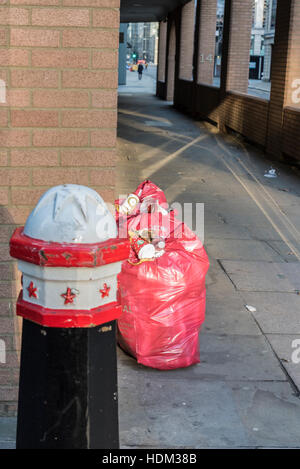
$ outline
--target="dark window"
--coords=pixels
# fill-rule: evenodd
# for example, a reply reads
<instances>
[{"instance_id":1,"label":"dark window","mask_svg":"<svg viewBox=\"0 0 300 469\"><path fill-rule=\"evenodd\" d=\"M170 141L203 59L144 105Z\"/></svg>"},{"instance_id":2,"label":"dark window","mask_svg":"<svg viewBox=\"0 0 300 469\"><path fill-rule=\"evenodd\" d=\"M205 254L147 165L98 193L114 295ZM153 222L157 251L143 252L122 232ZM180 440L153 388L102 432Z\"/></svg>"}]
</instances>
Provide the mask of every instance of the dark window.
<instances>
[{"instance_id":1,"label":"dark window","mask_svg":"<svg viewBox=\"0 0 300 469\"><path fill-rule=\"evenodd\" d=\"M273 0L272 6L271 19L271 29L274 29L276 24L276 16L277 4L277 0Z\"/></svg>"}]
</instances>

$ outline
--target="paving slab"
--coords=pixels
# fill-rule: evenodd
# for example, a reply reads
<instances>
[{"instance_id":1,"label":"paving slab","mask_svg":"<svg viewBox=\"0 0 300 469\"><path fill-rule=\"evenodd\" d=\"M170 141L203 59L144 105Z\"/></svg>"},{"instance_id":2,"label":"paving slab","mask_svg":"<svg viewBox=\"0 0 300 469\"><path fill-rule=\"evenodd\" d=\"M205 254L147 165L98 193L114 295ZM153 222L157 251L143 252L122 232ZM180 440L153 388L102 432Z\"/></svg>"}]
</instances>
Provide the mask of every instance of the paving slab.
<instances>
[{"instance_id":1,"label":"paving slab","mask_svg":"<svg viewBox=\"0 0 300 469\"><path fill-rule=\"evenodd\" d=\"M140 448L235 448L263 446L276 447L299 447L300 419L300 401L292 394L288 383L279 383L209 382L201 380L189 380L165 379L161 377L154 379L150 374L148 379L140 375L138 377L129 370L124 369L119 379L120 415L120 433L121 447Z\"/></svg>"},{"instance_id":2,"label":"paving slab","mask_svg":"<svg viewBox=\"0 0 300 469\"><path fill-rule=\"evenodd\" d=\"M264 333L277 334L300 334L300 295L292 293L281 293L257 292L253 293L243 292L244 303L255 307L256 311L252 313Z\"/></svg>"},{"instance_id":3,"label":"paving slab","mask_svg":"<svg viewBox=\"0 0 300 469\"><path fill-rule=\"evenodd\" d=\"M299 260L294 254L291 250L289 246L283 241L275 241L269 240L268 243L274 250L278 252L283 259L287 262L299 262ZM295 246L298 251L300 252L300 244L296 244Z\"/></svg>"},{"instance_id":4,"label":"paving slab","mask_svg":"<svg viewBox=\"0 0 300 469\"><path fill-rule=\"evenodd\" d=\"M254 208L249 212L244 204L236 204L236 207L232 207L232 211L229 210L229 204L219 203L211 203L205 202L206 216L206 223L212 223L221 222L225 224L241 227L241 230L244 226L251 234L251 239L253 239L253 225L255 224L255 220L257 220L257 224L262 224L264 216L260 212ZM276 235L274 233L274 238L272 236L271 239L277 239ZM235 239L240 239L237 235ZM254 238L259 240L259 237Z\"/></svg>"},{"instance_id":5,"label":"paving slab","mask_svg":"<svg viewBox=\"0 0 300 469\"><path fill-rule=\"evenodd\" d=\"M250 313L246 309L243 301L239 296L237 291L235 294L219 295L208 296L206 306L206 318L202 328L203 333L223 334L236 335L236 334L243 335L261 335L261 331Z\"/></svg>"},{"instance_id":6,"label":"paving slab","mask_svg":"<svg viewBox=\"0 0 300 469\"><path fill-rule=\"evenodd\" d=\"M226 295L230 294L232 295L237 291L234 285L222 268L222 267L218 261L210 257L210 266L206 278L207 296L222 295Z\"/></svg>"},{"instance_id":7,"label":"paving slab","mask_svg":"<svg viewBox=\"0 0 300 469\"><path fill-rule=\"evenodd\" d=\"M230 199L225 201L219 202L211 203L208 208L211 212L211 216L217 218L220 214L229 225L234 224L232 225L246 226L253 234L253 227L257 227L261 226L265 227L269 225L264 214L260 211L256 205L252 204L251 200L249 201L247 206L246 202L236 202L231 198L227 198ZM270 223L270 231L273 229Z\"/></svg>"},{"instance_id":8,"label":"paving slab","mask_svg":"<svg viewBox=\"0 0 300 469\"><path fill-rule=\"evenodd\" d=\"M241 417L248 431L250 443L258 447L300 448L299 407L300 400L290 389L290 385L286 383L249 383L243 387L235 390L235 402Z\"/></svg>"},{"instance_id":9,"label":"paving slab","mask_svg":"<svg viewBox=\"0 0 300 469\"><path fill-rule=\"evenodd\" d=\"M295 334L289 335L278 334L274 335L268 335L267 337L280 360L283 366L291 378L294 384L300 392L300 335Z\"/></svg>"},{"instance_id":10,"label":"paving slab","mask_svg":"<svg viewBox=\"0 0 300 469\"><path fill-rule=\"evenodd\" d=\"M252 239L252 236L248 228L243 226L231 224L229 225L225 223L220 220L214 220L212 221L207 219L209 218L205 214L205 224L204 228L205 236L205 240L210 240L211 238L218 239Z\"/></svg>"},{"instance_id":11,"label":"paving slab","mask_svg":"<svg viewBox=\"0 0 300 469\"><path fill-rule=\"evenodd\" d=\"M285 260L275 250L264 241L252 240L230 239L214 239L208 238L206 241L206 246L209 254L216 259L228 260L261 261L268 261L282 262Z\"/></svg>"},{"instance_id":12,"label":"paving slab","mask_svg":"<svg viewBox=\"0 0 300 469\"><path fill-rule=\"evenodd\" d=\"M247 225L247 229L252 239L264 240L267 241L269 240L282 241L282 239L280 235L276 229L268 222L267 222L263 224L259 224L254 221L254 223L252 224Z\"/></svg>"},{"instance_id":13,"label":"paving slab","mask_svg":"<svg viewBox=\"0 0 300 469\"><path fill-rule=\"evenodd\" d=\"M221 261L222 266L238 290L243 291L258 291L291 292L295 292L300 291L300 263L269 263L267 262Z\"/></svg>"},{"instance_id":14,"label":"paving slab","mask_svg":"<svg viewBox=\"0 0 300 469\"><path fill-rule=\"evenodd\" d=\"M145 367L136 363L135 359L129 357L120 351L120 363L126 362L136 374L144 377L149 376L154 380L162 376L166 379L172 379L209 380L230 381L234 380L245 381L286 381L287 377L281 368L268 342L264 336L228 335L225 334L219 335L200 333L200 357L201 363L187 368L167 371L163 371Z\"/></svg>"},{"instance_id":15,"label":"paving slab","mask_svg":"<svg viewBox=\"0 0 300 469\"><path fill-rule=\"evenodd\" d=\"M177 380L151 379L145 380L128 374L119 380L120 412L120 434L121 446L157 448L194 448L214 446L224 447L235 444L243 446L247 444L247 437L237 414L229 389L221 383L216 384L196 382L192 383L188 380L177 381Z\"/></svg>"},{"instance_id":16,"label":"paving slab","mask_svg":"<svg viewBox=\"0 0 300 469\"><path fill-rule=\"evenodd\" d=\"M229 335L224 334L220 335L206 334L200 334L200 355L201 363L187 371L191 376L194 375L206 379L237 380L244 380L248 381L257 380L285 380L286 378L283 372L278 366L278 362L273 353L269 345L263 336Z\"/></svg>"},{"instance_id":17,"label":"paving slab","mask_svg":"<svg viewBox=\"0 0 300 469\"><path fill-rule=\"evenodd\" d=\"M142 80L139 80L137 72L127 72L127 85L119 85L118 91L119 95L124 95L129 98L133 97L137 94L154 94L156 86L155 85L155 81L152 77L148 76L144 73Z\"/></svg>"}]
</instances>

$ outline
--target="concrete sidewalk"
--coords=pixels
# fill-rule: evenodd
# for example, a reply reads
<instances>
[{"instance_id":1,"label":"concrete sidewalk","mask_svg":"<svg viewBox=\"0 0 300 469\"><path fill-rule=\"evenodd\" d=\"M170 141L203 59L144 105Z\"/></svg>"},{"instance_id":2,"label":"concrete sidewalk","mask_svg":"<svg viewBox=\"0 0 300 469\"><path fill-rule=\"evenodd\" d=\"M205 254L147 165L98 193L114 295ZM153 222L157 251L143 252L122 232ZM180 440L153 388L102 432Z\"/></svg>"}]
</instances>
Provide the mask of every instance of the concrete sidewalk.
<instances>
[{"instance_id":1,"label":"concrete sidewalk","mask_svg":"<svg viewBox=\"0 0 300 469\"><path fill-rule=\"evenodd\" d=\"M262 80L256 80L251 79L249 82L248 94L265 99L269 100L270 98L271 86L271 82L267 82Z\"/></svg>"},{"instance_id":2,"label":"concrete sidewalk","mask_svg":"<svg viewBox=\"0 0 300 469\"><path fill-rule=\"evenodd\" d=\"M200 337L201 351L201 364L185 369L163 372L139 366L134 360L118 350L119 366L120 434L122 448L300 448L300 365L292 362L293 342L300 339L300 263L300 225L299 208L300 194L299 175L297 171L266 160L260 152L231 136L221 137L212 126L197 123L177 112L167 103L153 97L154 83L149 76L138 83L136 75L130 74L129 86L120 88L119 107L119 150L118 193L125 194L134 190L141 181L150 178L165 191L169 202L205 203L205 245L212 265L207 278L207 318ZM0 419L0 448L14 448L15 419ZM272 164L277 171L278 178L268 179L263 176ZM251 313L244 305L254 306L256 310Z\"/></svg>"},{"instance_id":3,"label":"concrete sidewalk","mask_svg":"<svg viewBox=\"0 0 300 469\"><path fill-rule=\"evenodd\" d=\"M127 85L119 85L119 94L127 97L131 97L141 93L144 94L148 94L152 95L155 94L156 86L156 82L153 76L153 71L148 70L143 72L142 80L138 80L138 72L133 72L127 71Z\"/></svg>"},{"instance_id":4,"label":"concrete sidewalk","mask_svg":"<svg viewBox=\"0 0 300 469\"><path fill-rule=\"evenodd\" d=\"M207 279L207 318L200 337L201 351L201 364L187 369L165 372L145 368L119 351L119 378L121 441L123 447L144 448L287 448L300 447L300 364L293 363L292 358L294 341L300 339L300 248L300 195L299 172L267 160L258 150L233 137L219 135L214 127L193 121L177 112L167 103L159 100L147 93L128 96L125 87L119 98L119 150L120 155L118 193L123 194L132 192L147 177L164 189L169 202L205 203L205 245L212 264ZM273 166L277 172L277 178L269 179L263 176ZM245 305L252 305L256 309L250 312Z\"/></svg>"}]
</instances>

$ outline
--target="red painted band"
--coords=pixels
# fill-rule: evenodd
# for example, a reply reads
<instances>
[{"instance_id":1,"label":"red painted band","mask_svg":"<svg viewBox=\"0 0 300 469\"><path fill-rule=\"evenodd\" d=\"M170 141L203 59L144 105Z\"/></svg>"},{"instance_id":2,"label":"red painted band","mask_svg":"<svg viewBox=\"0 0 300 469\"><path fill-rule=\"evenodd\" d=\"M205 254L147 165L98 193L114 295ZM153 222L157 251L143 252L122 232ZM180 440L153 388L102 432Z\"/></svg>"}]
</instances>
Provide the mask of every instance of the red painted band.
<instances>
[{"instance_id":1,"label":"red painted band","mask_svg":"<svg viewBox=\"0 0 300 469\"><path fill-rule=\"evenodd\" d=\"M32 304L23 300L23 293L21 290L17 303L17 315L43 326L55 328L85 328L98 326L112 321L117 319L121 316L122 308L117 302L113 302L107 305L90 310L52 310L39 305Z\"/></svg>"},{"instance_id":2,"label":"red painted band","mask_svg":"<svg viewBox=\"0 0 300 469\"><path fill-rule=\"evenodd\" d=\"M23 227L16 229L10 241L10 255L15 258L34 264L47 267L96 267L124 260L129 257L130 245L128 239L110 239L104 242L93 244L73 244L48 242L28 237L23 233Z\"/></svg>"}]
</instances>

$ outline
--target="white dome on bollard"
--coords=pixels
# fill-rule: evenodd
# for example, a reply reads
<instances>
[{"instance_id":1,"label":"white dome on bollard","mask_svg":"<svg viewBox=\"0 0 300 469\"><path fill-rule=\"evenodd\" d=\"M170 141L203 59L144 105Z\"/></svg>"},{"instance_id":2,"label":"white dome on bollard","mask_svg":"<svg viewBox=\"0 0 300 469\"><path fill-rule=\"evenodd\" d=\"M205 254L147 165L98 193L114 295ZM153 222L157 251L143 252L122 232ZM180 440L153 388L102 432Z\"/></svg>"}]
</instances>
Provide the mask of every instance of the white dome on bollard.
<instances>
[{"instance_id":1,"label":"white dome on bollard","mask_svg":"<svg viewBox=\"0 0 300 469\"><path fill-rule=\"evenodd\" d=\"M22 274L22 287L17 304L17 314L23 317L46 327L78 328L83 327L92 327L112 321L119 317L122 309L117 297L117 276L121 270L122 262L128 258L130 247L128 239L118 238L117 224L100 195L90 188L79 185L61 185L50 189L41 197L35 208L29 216L25 225L16 229L10 241L10 255L18 260L18 267Z\"/></svg>"},{"instance_id":2,"label":"white dome on bollard","mask_svg":"<svg viewBox=\"0 0 300 469\"><path fill-rule=\"evenodd\" d=\"M24 228L24 234L29 237L45 241L61 243L76 243L80 244L99 243L117 237L117 226L113 216L109 211L101 196L95 191L85 186L69 184L54 187L48 190L40 199L37 205L28 218Z\"/></svg>"}]
</instances>

